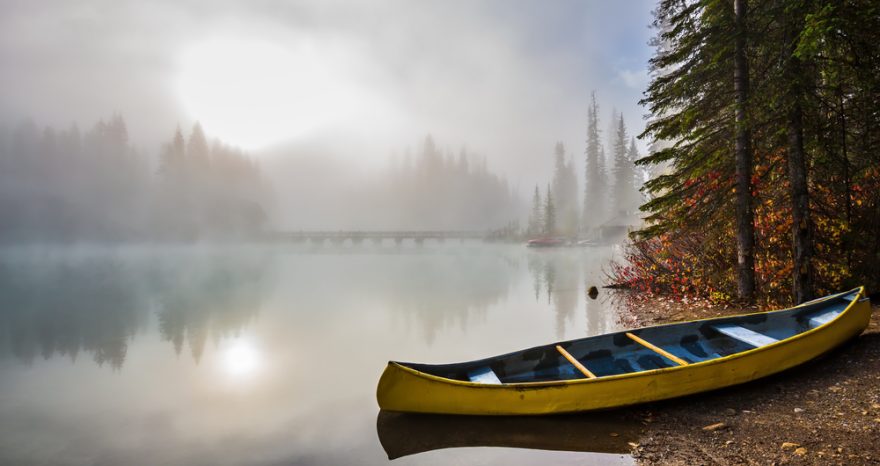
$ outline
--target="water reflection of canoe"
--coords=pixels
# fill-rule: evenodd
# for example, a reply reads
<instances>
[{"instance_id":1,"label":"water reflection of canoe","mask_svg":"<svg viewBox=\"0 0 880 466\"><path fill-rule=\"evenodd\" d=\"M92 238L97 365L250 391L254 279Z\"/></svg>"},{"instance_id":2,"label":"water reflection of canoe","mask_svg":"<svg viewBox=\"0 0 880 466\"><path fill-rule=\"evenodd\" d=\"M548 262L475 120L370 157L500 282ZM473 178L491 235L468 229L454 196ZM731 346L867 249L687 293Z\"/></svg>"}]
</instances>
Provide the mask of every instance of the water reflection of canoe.
<instances>
[{"instance_id":1,"label":"water reflection of canoe","mask_svg":"<svg viewBox=\"0 0 880 466\"><path fill-rule=\"evenodd\" d=\"M582 452L617 453L627 453L631 450L627 442L636 442L638 438L638 424L614 416L576 415L545 417L486 417L410 414L380 411L377 420L377 430L380 442L390 459L438 449L462 447L503 447Z\"/></svg>"},{"instance_id":2,"label":"water reflection of canoe","mask_svg":"<svg viewBox=\"0 0 880 466\"><path fill-rule=\"evenodd\" d=\"M813 359L857 335L868 325L871 309L862 287L785 310L664 325L567 341L470 362L439 365L389 362L378 384L377 397L380 408L391 411L456 414L501 415L562 413L610 408L676 397L743 383L778 372Z\"/></svg>"}]
</instances>

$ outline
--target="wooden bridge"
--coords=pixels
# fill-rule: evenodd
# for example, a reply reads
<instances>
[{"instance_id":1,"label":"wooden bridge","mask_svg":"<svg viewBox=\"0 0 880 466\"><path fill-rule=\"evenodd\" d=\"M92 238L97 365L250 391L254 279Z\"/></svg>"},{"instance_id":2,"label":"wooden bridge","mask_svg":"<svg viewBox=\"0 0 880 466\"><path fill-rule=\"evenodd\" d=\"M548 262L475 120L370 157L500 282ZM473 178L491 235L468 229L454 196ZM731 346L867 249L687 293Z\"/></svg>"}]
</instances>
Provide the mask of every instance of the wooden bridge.
<instances>
[{"instance_id":1,"label":"wooden bridge","mask_svg":"<svg viewBox=\"0 0 880 466\"><path fill-rule=\"evenodd\" d=\"M353 231L337 230L335 231L279 231L266 233L266 239L275 242L304 242L322 244L328 241L333 244L341 244L347 242L354 244L360 244L366 240L378 244L388 240L399 245L408 239L417 244L421 244L428 240L439 242L444 242L448 240L492 240L494 236L490 232L482 231Z\"/></svg>"}]
</instances>

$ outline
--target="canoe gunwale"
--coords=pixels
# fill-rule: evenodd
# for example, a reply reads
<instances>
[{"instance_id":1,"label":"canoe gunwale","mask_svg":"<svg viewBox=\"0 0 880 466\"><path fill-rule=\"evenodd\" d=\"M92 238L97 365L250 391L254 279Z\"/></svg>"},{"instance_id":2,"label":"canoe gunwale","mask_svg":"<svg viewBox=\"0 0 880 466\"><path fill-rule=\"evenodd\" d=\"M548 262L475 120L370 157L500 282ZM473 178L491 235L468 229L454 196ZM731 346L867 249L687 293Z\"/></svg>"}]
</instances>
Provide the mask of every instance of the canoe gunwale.
<instances>
[{"instance_id":1,"label":"canoe gunwale","mask_svg":"<svg viewBox=\"0 0 880 466\"><path fill-rule=\"evenodd\" d=\"M812 306L857 292L855 298L851 300L847 306L831 320L821 325L770 344L734 353L729 355L689 364L685 366L675 366L590 378L494 384L486 384L448 378L417 370L397 361L389 361L387 366L392 366L414 376L442 383L472 388L491 390L513 389L526 390L585 384L596 384L624 379L655 376L660 373L668 373L725 363L740 358L766 351L771 351L780 347L810 336L829 328L861 301L865 294L864 287L859 287L851 290L817 299L788 308L778 310L690 320L621 331L637 332L644 329L655 328L666 325L675 325L745 317L792 311L801 307ZM535 347L487 358L485 360L506 356L532 349L543 348L549 345L541 345ZM550 344L563 344L584 339L580 338ZM483 360L474 360L456 364L476 363Z\"/></svg>"}]
</instances>

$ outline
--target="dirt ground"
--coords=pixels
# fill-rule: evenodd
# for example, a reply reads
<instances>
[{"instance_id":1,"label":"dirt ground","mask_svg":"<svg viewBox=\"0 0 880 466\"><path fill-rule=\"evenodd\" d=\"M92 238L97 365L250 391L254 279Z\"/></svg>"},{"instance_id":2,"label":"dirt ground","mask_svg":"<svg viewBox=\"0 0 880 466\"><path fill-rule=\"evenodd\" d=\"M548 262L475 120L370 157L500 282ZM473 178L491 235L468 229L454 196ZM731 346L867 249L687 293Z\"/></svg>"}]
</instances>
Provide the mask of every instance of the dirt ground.
<instances>
[{"instance_id":1,"label":"dirt ground","mask_svg":"<svg viewBox=\"0 0 880 466\"><path fill-rule=\"evenodd\" d=\"M638 442L632 444L632 453L639 464L688 465L719 465L880 464L880 309L875 305L870 326L861 336L828 354L804 365L755 382L701 395L647 405L633 411L645 428ZM660 300L632 304L628 315L621 317L625 326L637 326L741 313L741 309L668 302Z\"/></svg>"}]
</instances>

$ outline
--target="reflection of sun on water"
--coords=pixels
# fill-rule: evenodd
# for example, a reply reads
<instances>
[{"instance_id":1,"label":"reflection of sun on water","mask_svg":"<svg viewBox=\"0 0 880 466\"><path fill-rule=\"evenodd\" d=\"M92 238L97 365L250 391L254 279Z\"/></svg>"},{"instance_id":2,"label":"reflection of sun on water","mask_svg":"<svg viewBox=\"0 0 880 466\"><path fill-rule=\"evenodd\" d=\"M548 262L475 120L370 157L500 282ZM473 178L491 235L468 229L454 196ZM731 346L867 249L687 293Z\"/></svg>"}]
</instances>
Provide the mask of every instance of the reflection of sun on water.
<instances>
[{"instance_id":1,"label":"reflection of sun on water","mask_svg":"<svg viewBox=\"0 0 880 466\"><path fill-rule=\"evenodd\" d=\"M221 363L224 370L227 374L236 378L244 378L251 377L259 371L262 362L260 353L254 345L249 341L242 338L239 338L228 343L221 351Z\"/></svg>"}]
</instances>

